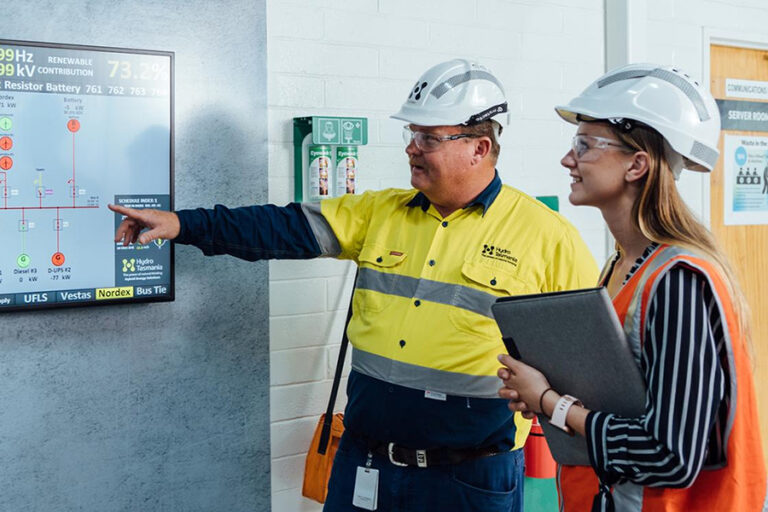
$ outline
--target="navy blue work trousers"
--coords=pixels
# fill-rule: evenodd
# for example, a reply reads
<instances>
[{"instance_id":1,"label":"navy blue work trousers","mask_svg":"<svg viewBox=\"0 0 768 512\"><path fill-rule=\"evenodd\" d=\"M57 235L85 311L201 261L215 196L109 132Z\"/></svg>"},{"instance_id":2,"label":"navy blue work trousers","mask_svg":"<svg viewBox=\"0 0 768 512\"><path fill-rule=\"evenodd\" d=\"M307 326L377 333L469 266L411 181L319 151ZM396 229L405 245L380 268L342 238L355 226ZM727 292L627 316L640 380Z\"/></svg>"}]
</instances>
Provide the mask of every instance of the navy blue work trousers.
<instances>
[{"instance_id":1,"label":"navy blue work trousers","mask_svg":"<svg viewBox=\"0 0 768 512\"><path fill-rule=\"evenodd\" d=\"M392 464L386 456L374 453L371 467L379 471L378 502L377 512L523 512L524 459L522 449L490 456L471 459L458 464L422 468L410 466L403 467ZM352 505L357 468L365 465L368 458L368 449L364 442L349 435L343 435L334 462L324 512L357 512L361 509Z\"/></svg>"}]
</instances>

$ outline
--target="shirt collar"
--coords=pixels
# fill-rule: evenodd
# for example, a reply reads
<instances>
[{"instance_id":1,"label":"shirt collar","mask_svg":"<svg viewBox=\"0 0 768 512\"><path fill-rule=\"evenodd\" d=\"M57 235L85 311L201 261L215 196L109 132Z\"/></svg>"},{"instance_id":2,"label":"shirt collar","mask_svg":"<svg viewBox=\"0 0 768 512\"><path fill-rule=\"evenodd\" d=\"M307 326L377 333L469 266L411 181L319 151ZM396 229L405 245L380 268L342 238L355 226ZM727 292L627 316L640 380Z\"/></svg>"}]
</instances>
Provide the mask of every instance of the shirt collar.
<instances>
[{"instance_id":1,"label":"shirt collar","mask_svg":"<svg viewBox=\"0 0 768 512\"><path fill-rule=\"evenodd\" d=\"M500 192L502 184L497 170L495 172L494 177L487 187L463 208L466 209L478 205L483 208L483 215L485 214ZM405 205L409 207L420 207L425 212L429 209L430 203L429 199L421 192L419 192Z\"/></svg>"}]
</instances>

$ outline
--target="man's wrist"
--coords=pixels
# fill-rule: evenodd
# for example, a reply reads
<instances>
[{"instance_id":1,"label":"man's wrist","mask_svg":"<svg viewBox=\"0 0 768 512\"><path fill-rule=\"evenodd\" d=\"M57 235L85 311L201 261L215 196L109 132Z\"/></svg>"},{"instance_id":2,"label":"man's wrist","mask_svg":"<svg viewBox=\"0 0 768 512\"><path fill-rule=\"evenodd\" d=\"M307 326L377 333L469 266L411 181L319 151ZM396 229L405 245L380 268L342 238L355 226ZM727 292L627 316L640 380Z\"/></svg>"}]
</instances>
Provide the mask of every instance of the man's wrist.
<instances>
[{"instance_id":1,"label":"man's wrist","mask_svg":"<svg viewBox=\"0 0 768 512\"><path fill-rule=\"evenodd\" d=\"M172 240L178 243L186 243L189 238L189 233L188 226L190 222L190 216L194 216L196 212L193 210L179 210L170 212L175 215L178 223L178 232Z\"/></svg>"}]
</instances>

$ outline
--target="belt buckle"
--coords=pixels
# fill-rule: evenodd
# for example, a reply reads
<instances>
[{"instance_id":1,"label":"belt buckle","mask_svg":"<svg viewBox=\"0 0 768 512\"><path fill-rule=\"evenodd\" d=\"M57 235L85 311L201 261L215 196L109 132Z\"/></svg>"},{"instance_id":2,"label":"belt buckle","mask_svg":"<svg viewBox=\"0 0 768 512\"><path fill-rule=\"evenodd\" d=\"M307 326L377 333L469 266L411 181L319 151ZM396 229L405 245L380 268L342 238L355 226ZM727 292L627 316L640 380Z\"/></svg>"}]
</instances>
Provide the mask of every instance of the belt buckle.
<instances>
[{"instance_id":1,"label":"belt buckle","mask_svg":"<svg viewBox=\"0 0 768 512\"><path fill-rule=\"evenodd\" d=\"M423 468L428 467L426 450L420 449L415 450L417 466ZM395 443L391 442L388 445L388 454L390 462L394 465L402 467L406 467L409 465L406 463L399 462L394 459L394 447Z\"/></svg>"},{"instance_id":2,"label":"belt buckle","mask_svg":"<svg viewBox=\"0 0 768 512\"><path fill-rule=\"evenodd\" d=\"M394 446L395 442L390 442L388 445L388 451L389 461L394 465L402 467L407 467L408 465L409 464L399 462L395 460L394 459L393 454Z\"/></svg>"}]
</instances>

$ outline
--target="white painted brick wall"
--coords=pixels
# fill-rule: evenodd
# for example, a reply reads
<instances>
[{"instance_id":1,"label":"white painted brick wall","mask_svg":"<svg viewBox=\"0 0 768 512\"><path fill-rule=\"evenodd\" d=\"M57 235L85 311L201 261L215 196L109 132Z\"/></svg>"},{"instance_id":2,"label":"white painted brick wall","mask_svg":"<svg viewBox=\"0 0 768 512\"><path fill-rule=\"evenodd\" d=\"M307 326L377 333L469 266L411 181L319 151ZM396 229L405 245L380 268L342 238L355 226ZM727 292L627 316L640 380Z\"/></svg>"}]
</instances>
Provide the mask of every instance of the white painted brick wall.
<instances>
[{"instance_id":1,"label":"white painted brick wall","mask_svg":"<svg viewBox=\"0 0 768 512\"><path fill-rule=\"evenodd\" d=\"M563 213L578 227L600 264L605 256L605 230L598 210L572 207L568 202L569 178L558 162L569 146L574 129L557 118L552 109L556 103L566 102L603 72L603 0L267 0L269 131L269 201L282 205L293 200L292 117L323 114L364 116L369 118L369 145L360 149L361 169L359 183L363 190L410 185L400 132L401 123L387 119L400 105L413 81L429 66L456 56L477 59L489 66L506 85L513 121L503 136L499 169L503 180L533 195L558 195ZM326 406L354 271L348 262L319 260L271 262L270 267L271 392L273 512L318 512L322 507L299 496L305 455L317 418ZM675 63L702 77L702 31L705 26L761 33L768 24L768 3L762 0L648 0L648 60ZM687 200L696 211L701 211L703 178L693 174L680 181ZM344 407L343 380L337 410Z\"/></svg>"}]
</instances>

